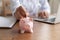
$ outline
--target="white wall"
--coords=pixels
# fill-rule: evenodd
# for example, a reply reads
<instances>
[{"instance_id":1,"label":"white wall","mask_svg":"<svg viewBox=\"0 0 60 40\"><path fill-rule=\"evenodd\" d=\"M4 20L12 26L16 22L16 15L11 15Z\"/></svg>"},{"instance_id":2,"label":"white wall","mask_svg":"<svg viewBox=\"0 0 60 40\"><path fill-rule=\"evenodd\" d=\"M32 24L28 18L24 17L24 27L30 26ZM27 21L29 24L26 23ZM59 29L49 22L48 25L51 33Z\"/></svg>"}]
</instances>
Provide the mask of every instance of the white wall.
<instances>
[{"instance_id":1,"label":"white wall","mask_svg":"<svg viewBox=\"0 0 60 40\"><path fill-rule=\"evenodd\" d=\"M51 9L51 13L56 13L58 9L59 1L60 0L49 0L50 2Z\"/></svg>"},{"instance_id":2,"label":"white wall","mask_svg":"<svg viewBox=\"0 0 60 40\"><path fill-rule=\"evenodd\" d=\"M49 0L49 1L51 8L51 13L56 13L58 6L58 4L60 0ZM1 13L1 12L2 0L0 0L0 15Z\"/></svg>"}]
</instances>

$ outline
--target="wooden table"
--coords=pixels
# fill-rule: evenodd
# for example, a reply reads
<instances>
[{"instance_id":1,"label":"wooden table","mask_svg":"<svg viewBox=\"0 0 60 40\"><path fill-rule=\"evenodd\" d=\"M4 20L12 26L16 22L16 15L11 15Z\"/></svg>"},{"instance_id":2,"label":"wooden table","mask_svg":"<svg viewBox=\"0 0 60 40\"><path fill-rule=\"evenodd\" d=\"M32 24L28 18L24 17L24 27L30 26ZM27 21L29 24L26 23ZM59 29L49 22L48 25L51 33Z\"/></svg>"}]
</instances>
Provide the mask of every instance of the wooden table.
<instances>
[{"instance_id":1,"label":"wooden table","mask_svg":"<svg viewBox=\"0 0 60 40\"><path fill-rule=\"evenodd\" d=\"M16 25L11 29L0 29L0 40L60 40L60 24L53 25L49 24L47 24L39 22L34 21L34 26L33 30L34 30L33 34L29 33L20 34L18 31L19 30L19 26L17 25L19 25L17 21Z\"/></svg>"}]
</instances>

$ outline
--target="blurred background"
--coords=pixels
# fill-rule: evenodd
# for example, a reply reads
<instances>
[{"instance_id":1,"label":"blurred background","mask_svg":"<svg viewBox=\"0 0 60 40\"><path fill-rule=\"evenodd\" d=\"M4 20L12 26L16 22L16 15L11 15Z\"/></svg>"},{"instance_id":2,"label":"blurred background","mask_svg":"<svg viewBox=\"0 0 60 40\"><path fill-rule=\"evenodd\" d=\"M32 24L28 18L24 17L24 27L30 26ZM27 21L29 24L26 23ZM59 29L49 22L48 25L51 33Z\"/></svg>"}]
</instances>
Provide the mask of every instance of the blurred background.
<instances>
[{"instance_id":1,"label":"blurred background","mask_svg":"<svg viewBox=\"0 0 60 40\"><path fill-rule=\"evenodd\" d=\"M0 0L0 16L7 16L11 15L10 4L10 0Z\"/></svg>"},{"instance_id":2,"label":"blurred background","mask_svg":"<svg viewBox=\"0 0 60 40\"><path fill-rule=\"evenodd\" d=\"M0 0L0 16L4 15L2 16L11 15L10 5L10 1L9 3L10 0ZM52 14L57 12L59 0L48 0L49 3L51 8L51 12Z\"/></svg>"}]
</instances>

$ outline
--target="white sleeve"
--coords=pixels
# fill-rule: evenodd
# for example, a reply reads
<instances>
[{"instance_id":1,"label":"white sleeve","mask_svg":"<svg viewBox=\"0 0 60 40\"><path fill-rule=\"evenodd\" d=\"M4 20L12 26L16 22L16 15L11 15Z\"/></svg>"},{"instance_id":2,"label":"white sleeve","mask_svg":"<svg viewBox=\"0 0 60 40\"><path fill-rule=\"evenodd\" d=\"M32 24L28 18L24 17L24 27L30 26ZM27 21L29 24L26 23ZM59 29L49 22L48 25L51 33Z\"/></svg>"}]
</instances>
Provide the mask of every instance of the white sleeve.
<instances>
[{"instance_id":1,"label":"white sleeve","mask_svg":"<svg viewBox=\"0 0 60 40\"><path fill-rule=\"evenodd\" d=\"M48 11L46 12L50 13L50 6L48 2L48 0L42 0L40 1L41 5L41 10L44 11Z\"/></svg>"},{"instance_id":2,"label":"white sleeve","mask_svg":"<svg viewBox=\"0 0 60 40\"><path fill-rule=\"evenodd\" d=\"M11 5L10 6L11 12L12 10L12 13L13 17L16 10L16 8L17 8L22 5L20 4L19 0L10 0Z\"/></svg>"}]
</instances>

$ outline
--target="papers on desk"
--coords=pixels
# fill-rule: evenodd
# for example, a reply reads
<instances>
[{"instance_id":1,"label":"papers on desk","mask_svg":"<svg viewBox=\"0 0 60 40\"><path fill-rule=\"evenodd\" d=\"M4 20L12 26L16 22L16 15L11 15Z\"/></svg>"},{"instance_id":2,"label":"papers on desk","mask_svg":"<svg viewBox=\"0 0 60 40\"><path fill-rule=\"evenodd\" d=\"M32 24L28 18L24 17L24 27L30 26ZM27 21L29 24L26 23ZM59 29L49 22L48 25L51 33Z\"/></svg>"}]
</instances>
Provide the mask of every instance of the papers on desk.
<instances>
[{"instance_id":1,"label":"papers on desk","mask_svg":"<svg viewBox=\"0 0 60 40\"><path fill-rule=\"evenodd\" d=\"M54 18L55 19L57 17L53 16L48 16L50 17L45 19L43 18L38 17L32 19L35 19L33 20L44 21L49 21L53 19Z\"/></svg>"},{"instance_id":2,"label":"papers on desk","mask_svg":"<svg viewBox=\"0 0 60 40\"><path fill-rule=\"evenodd\" d=\"M0 27L6 27L10 28L15 24L16 20L14 17L10 16L4 17L0 16Z\"/></svg>"}]
</instances>

